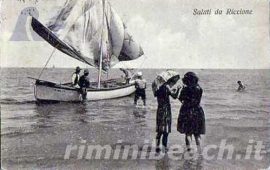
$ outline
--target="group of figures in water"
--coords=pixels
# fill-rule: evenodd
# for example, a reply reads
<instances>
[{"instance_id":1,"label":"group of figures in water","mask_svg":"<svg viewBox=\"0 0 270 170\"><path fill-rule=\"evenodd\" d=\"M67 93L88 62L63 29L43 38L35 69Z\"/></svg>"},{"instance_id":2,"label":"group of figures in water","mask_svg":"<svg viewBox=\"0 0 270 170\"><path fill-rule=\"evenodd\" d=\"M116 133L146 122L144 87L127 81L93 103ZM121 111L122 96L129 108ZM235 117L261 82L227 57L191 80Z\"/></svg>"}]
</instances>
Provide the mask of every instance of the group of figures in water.
<instances>
[{"instance_id":1,"label":"group of figures in water","mask_svg":"<svg viewBox=\"0 0 270 170\"><path fill-rule=\"evenodd\" d=\"M191 146L192 136L194 136L197 148L197 152L201 154L201 135L205 134L206 130L205 123L205 116L204 111L200 104L203 92L203 91L199 84L199 79L194 72L187 72L182 79L183 87L179 85L175 88L173 88L177 83L180 78L179 74L171 70L167 70L163 77L165 76L163 83L158 82L157 78L153 81L152 86L153 95L157 98L157 103L158 103L156 115L156 152L160 152L163 147L166 153L168 149L168 137L171 132L172 117L170 100L170 96L174 99L178 99L182 103L177 121L177 131L185 135L185 140L187 151L191 151ZM136 86L135 99L135 105L137 104L138 96L141 96L145 106L145 96L146 81L142 78L142 74L140 71L138 74L138 78L135 82ZM240 81L238 81L238 87L237 91L243 91L245 88L244 84ZM144 86L139 85L141 84L145 84ZM162 142L162 147L159 146ZM166 79L166 75L168 76Z\"/></svg>"},{"instance_id":2,"label":"group of figures in water","mask_svg":"<svg viewBox=\"0 0 270 170\"><path fill-rule=\"evenodd\" d=\"M178 99L182 104L180 109L178 118L177 123L177 129L181 134L185 134L185 140L187 149L189 152L192 136L194 136L199 153L201 151L200 142L201 136L199 135L205 134L205 117L204 112L200 104L201 99L203 91L198 83L199 79L195 73L191 72L187 72L182 79L183 87L177 86L176 90L171 88L175 85L175 79L170 79L160 86L158 87L155 80L152 84L153 93L157 100L158 105L156 117L156 131L157 133L156 138L156 142L157 146L156 151L158 152L162 149L159 147L162 137L162 146L166 151L168 147L167 144L168 140L168 136L171 131L172 115L171 111L170 96L174 99Z\"/></svg>"},{"instance_id":3,"label":"group of figures in water","mask_svg":"<svg viewBox=\"0 0 270 170\"><path fill-rule=\"evenodd\" d=\"M176 85L180 78L179 74L171 70L167 70L163 76L161 76L163 80L161 82L156 78L152 83L152 89L154 97L157 99L156 126L156 152L160 152L164 148L165 153L168 149L168 137L171 132L172 116L171 109L170 96L174 99L178 99L182 104L180 109L179 114L177 121L177 131L185 135L185 141L188 152L191 148L192 135L194 136L197 147L197 150L200 154L201 150L201 135L205 134L206 130L205 125L205 116L204 111L200 104L203 92L203 91L199 84L199 79L194 72L187 72L182 79L183 87L179 85L175 88L175 84ZM84 100L86 97L86 88L89 88L90 83L88 77L89 72L85 69L83 75L79 77L79 74L81 69L77 67L73 75L72 80L73 86L78 88ZM145 107L146 105L146 81L143 77L142 72L138 72L135 79L135 87L136 89L134 97L134 104L137 105L137 101L141 98ZM125 73L125 83L129 83L131 79L131 75L129 71L124 69L119 69ZM236 90L241 91L245 89L245 87L241 81L238 81L239 88ZM162 145L160 148L160 143Z\"/></svg>"}]
</instances>

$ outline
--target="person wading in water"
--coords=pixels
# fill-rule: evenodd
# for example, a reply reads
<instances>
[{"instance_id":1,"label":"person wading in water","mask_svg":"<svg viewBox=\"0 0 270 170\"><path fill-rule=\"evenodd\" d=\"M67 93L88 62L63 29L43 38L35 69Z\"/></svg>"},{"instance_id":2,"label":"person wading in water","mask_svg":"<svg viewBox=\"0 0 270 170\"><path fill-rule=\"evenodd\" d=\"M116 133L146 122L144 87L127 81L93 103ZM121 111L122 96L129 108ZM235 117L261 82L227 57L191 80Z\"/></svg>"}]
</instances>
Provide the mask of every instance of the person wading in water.
<instances>
[{"instance_id":1,"label":"person wading in water","mask_svg":"<svg viewBox=\"0 0 270 170\"><path fill-rule=\"evenodd\" d=\"M137 102L140 97L142 98L144 106L146 106L146 95L145 91L146 87L146 80L142 78L142 72L138 72L137 75L138 78L135 81L135 88L136 88L134 100L134 104L137 105Z\"/></svg>"},{"instance_id":2,"label":"person wading in water","mask_svg":"<svg viewBox=\"0 0 270 170\"><path fill-rule=\"evenodd\" d=\"M156 152L160 152L161 150L159 147L161 138L162 136L162 144L166 151L168 150L167 148L168 136L170 132L171 134L171 126L172 118L171 111L170 96L176 98L176 97L180 90L180 87L178 87L176 92L172 92L171 87L176 83L171 82L167 82L157 89L156 84L157 83L153 82L152 87L154 95L157 99L158 105L156 117L156 133L157 131L156 140Z\"/></svg>"},{"instance_id":3,"label":"person wading in water","mask_svg":"<svg viewBox=\"0 0 270 170\"><path fill-rule=\"evenodd\" d=\"M201 146L200 142L201 138L200 134L205 134L205 115L203 110L200 104L203 91L199 85L198 82L199 80L195 73L191 72L187 72L182 80L184 85L185 85L181 91L179 98L178 98L182 105L180 109L177 125L177 129L181 134L185 134L185 140L188 152L190 149L190 145L192 137L192 134L195 138L195 140L197 147L198 152L201 153Z\"/></svg>"},{"instance_id":4,"label":"person wading in water","mask_svg":"<svg viewBox=\"0 0 270 170\"><path fill-rule=\"evenodd\" d=\"M237 83L239 86L237 90L237 91L241 91L245 90L246 87L244 85L241 81L237 81Z\"/></svg>"},{"instance_id":5,"label":"person wading in water","mask_svg":"<svg viewBox=\"0 0 270 170\"><path fill-rule=\"evenodd\" d=\"M87 88L91 87L90 86L90 83L88 75L89 75L89 71L86 69L84 69L84 73L80 78L78 83L80 87L80 92L82 95L82 101L84 102L86 100L87 96Z\"/></svg>"}]
</instances>

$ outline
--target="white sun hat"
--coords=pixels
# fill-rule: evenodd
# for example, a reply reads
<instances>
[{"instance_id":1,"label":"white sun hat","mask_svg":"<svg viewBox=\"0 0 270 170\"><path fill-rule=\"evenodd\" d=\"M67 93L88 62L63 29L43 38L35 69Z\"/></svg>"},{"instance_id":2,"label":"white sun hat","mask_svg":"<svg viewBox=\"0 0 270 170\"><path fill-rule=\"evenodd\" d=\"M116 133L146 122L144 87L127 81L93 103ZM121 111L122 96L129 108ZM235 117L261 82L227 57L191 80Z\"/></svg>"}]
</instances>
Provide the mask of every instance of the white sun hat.
<instances>
[{"instance_id":1,"label":"white sun hat","mask_svg":"<svg viewBox=\"0 0 270 170\"><path fill-rule=\"evenodd\" d=\"M142 72L138 72L137 75L137 76L141 77L142 76Z\"/></svg>"}]
</instances>

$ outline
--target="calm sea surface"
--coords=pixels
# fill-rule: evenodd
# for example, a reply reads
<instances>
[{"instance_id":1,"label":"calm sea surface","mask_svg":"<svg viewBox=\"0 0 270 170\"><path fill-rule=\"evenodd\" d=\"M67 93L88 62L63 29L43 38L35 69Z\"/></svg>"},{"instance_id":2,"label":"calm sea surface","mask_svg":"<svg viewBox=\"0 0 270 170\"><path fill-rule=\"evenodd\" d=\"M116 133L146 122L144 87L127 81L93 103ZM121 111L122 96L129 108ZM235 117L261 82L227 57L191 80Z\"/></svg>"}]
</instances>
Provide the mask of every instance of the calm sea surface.
<instances>
[{"instance_id":1,"label":"calm sea surface","mask_svg":"<svg viewBox=\"0 0 270 170\"><path fill-rule=\"evenodd\" d=\"M269 131L270 123L269 119L270 99L270 70L193 70L200 77L200 84L204 91L201 104L206 114L206 134L202 138L202 146L219 145L224 138L227 144L233 145L234 149L234 159L226 159L226 155L221 159L216 158L209 160L205 159L187 160L173 160L166 156L160 160L112 160L95 160L77 159L75 153L69 160L64 160L64 156L67 145L75 144L80 145L84 139L87 145L99 144L115 146L122 140L122 145L131 145L136 144L142 149L147 139L151 144L155 138L155 116L157 103L151 92L151 83L156 74L164 70L145 69L141 70L147 82L147 106L144 110L133 107L133 96L117 99L100 101L83 104L61 103L36 105L33 92L34 86L34 81L26 77L37 77L42 69L24 68L2 68L1 73L1 137L2 167L8 169L37 169L136 169L257 169L269 167L269 147L270 135ZM176 122L181 104L178 100L171 100L173 117L172 132L169 136L169 146L178 145L185 147L184 136L176 131ZM41 79L64 83L70 81L73 69L55 69L46 69ZM255 147L257 141L262 141L265 148L262 152L263 160L256 160L252 154L250 159L244 159L246 148L251 142ZM245 92L236 92L237 87L236 80L241 80L247 87ZM108 77L118 77L123 74L117 70L112 70ZM97 77L96 71L90 70L91 81L95 81ZM182 77L187 70L177 70ZM218 151L213 149L209 154L216 155ZM239 159L235 159L236 154L241 155Z\"/></svg>"}]
</instances>

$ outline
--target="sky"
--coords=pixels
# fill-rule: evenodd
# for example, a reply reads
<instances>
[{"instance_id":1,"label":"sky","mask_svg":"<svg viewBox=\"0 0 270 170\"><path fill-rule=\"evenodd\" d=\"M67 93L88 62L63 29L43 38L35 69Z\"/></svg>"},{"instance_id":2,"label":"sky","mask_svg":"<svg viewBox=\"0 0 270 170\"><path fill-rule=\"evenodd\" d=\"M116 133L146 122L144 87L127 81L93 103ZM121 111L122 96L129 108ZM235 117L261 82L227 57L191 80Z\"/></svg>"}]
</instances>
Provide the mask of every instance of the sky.
<instances>
[{"instance_id":1,"label":"sky","mask_svg":"<svg viewBox=\"0 0 270 170\"><path fill-rule=\"evenodd\" d=\"M108 0L116 12L127 26L132 36L143 48L145 55L137 60L130 62L120 63L115 67L165 68L192 68L217 69L251 69L270 68L269 47L269 0L165 0ZM39 13L39 19L42 23L46 23L48 18L54 15L60 7L64 4L66 0L39 0L36 4L34 0L28 0L24 3L14 0L0 0L1 4L0 24L1 40L1 67L43 67L53 50L51 46L43 41L37 41L40 37L32 37L29 29L25 29L29 24L29 17L25 16L25 23L19 23L19 25L27 25L21 28L18 27L18 21L22 14L22 10L28 7L35 7ZM78 65L83 67L87 66L65 55L60 52L56 51L49 62L48 66L63 67L74 67ZM252 10L252 15L226 15L226 9L237 9ZM193 15L194 9L203 10L211 9L211 15ZM14 34L21 34L25 35L24 40L11 41ZM214 15L215 9L219 9L223 11L223 15Z\"/></svg>"}]
</instances>

